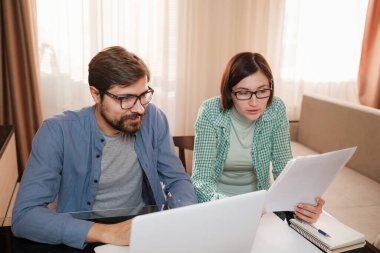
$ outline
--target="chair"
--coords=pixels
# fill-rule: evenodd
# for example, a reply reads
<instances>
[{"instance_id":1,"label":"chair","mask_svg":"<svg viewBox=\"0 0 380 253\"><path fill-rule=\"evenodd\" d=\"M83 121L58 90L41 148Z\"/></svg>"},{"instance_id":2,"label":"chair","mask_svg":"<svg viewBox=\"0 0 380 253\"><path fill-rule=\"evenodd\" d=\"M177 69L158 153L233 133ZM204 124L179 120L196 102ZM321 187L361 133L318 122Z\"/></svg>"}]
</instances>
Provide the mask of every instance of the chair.
<instances>
[{"instance_id":1,"label":"chair","mask_svg":"<svg viewBox=\"0 0 380 253\"><path fill-rule=\"evenodd\" d=\"M174 144L179 150L179 157L184 167L186 172L188 173L186 166L185 153L185 149L189 150L193 150L194 144L194 136L174 136L173 138Z\"/></svg>"}]
</instances>

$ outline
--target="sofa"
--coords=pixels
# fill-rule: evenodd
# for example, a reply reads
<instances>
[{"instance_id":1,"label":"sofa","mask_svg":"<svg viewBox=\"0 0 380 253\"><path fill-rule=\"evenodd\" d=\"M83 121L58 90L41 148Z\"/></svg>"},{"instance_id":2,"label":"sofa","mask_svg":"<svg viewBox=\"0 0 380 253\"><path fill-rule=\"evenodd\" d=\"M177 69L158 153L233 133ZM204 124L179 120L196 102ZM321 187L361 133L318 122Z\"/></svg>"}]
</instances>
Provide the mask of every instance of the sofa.
<instances>
[{"instance_id":1,"label":"sofa","mask_svg":"<svg viewBox=\"0 0 380 253\"><path fill-rule=\"evenodd\" d=\"M324 209L342 222L364 234L368 242L373 243L380 249L380 235L380 110L331 98L312 95L303 95L300 118L297 122L290 122L291 144L294 157L327 152L350 147L357 146L357 150L344 168L340 171L323 196L326 201Z\"/></svg>"}]
</instances>

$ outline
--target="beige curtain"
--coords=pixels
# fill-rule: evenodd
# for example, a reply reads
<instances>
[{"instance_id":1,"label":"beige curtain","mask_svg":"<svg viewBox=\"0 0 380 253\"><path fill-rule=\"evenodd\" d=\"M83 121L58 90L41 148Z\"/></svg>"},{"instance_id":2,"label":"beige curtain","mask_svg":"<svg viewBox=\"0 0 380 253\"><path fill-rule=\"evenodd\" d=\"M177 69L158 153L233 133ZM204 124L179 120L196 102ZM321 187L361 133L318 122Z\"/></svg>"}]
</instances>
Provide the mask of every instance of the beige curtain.
<instances>
[{"instance_id":1,"label":"beige curtain","mask_svg":"<svg viewBox=\"0 0 380 253\"><path fill-rule=\"evenodd\" d=\"M179 1L179 41L177 58L178 62L178 83L176 94L175 135L194 135L194 125L199 107L203 101L211 97L219 95L220 81L227 61L238 52L247 51L258 52L264 55L272 67L273 73L279 73L278 67L281 43L282 24L284 7L284 1L268 0L193 0L189 1Z\"/></svg>"},{"instance_id":2,"label":"beige curtain","mask_svg":"<svg viewBox=\"0 0 380 253\"><path fill-rule=\"evenodd\" d=\"M285 6L284 31L282 35L281 66L276 79L276 94L282 98L286 104L289 120L299 120L303 94L309 94L326 96L354 103L359 103L357 94L357 73L358 73L367 6L367 1L347 0L313 0L309 1L299 0L287 0Z\"/></svg>"},{"instance_id":3,"label":"beige curtain","mask_svg":"<svg viewBox=\"0 0 380 253\"><path fill-rule=\"evenodd\" d=\"M369 0L368 9L363 42L359 73L359 88L358 86L360 103L362 104L380 109L380 1L376 0Z\"/></svg>"},{"instance_id":4,"label":"beige curtain","mask_svg":"<svg viewBox=\"0 0 380 253\"><path fill-rule=\"evenodd\" d=\"M35 0L0 0L1 7L1 59L0 112L0 124L7 125L13 125L15 129L19 171L19 175L21 176L30 152L32 139L42 120L40 101L38 53L37 44L36 17Z\"/></svg>"}]
</instances>

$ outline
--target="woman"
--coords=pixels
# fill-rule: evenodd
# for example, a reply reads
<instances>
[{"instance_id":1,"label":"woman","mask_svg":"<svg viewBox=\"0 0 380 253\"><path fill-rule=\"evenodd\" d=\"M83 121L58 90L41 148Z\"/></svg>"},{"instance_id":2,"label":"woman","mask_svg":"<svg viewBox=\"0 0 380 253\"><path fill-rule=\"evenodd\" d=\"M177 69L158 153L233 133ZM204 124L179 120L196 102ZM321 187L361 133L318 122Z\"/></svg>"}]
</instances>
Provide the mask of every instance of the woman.
<instances>
[{"instance_id":1,"label":"woman","mask_svg":"<svg viewBox=\"0 0 380 253\"><path fill-rule=\"evenodd\" d=\"M192 181L200 202L204 202L263 189L268 190L270 186L270 162L273 167L272 172L274 179L278 177L288 161L292 158L288 120L284 103L280 98L274 96L274 83L271 70L264 57L257 53L244 52L236 55L228 62L222 78L221 87L221 96L209 99L203 103L200 109L195 127L195 138ZM295 214L300 218L311 223L316 222L321 212L325 201L317 196L315 204L300 203L295 209Z\"/></svg>"}]
</instances>

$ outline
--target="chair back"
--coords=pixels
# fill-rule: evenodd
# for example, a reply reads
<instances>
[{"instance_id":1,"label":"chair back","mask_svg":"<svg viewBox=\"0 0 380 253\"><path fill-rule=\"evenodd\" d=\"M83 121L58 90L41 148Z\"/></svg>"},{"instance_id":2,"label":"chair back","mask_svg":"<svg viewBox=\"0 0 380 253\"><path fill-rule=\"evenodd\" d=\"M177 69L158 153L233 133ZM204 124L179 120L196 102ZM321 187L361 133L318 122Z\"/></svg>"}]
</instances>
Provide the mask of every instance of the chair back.
<instances>
[{"instance_id":1,"label":"chair back","mask_svg":"<svg viewBox=\"0 0 380 253\"><path fill-rule=\"evenodd\" d=\"M174 136L173 139L174 144L179 150L179 157L184 167L186 172L188 173L186 166L185 153L185 149L189 150L193 150L194 146L194 136Z\"/></svg>"}]
</instances>

